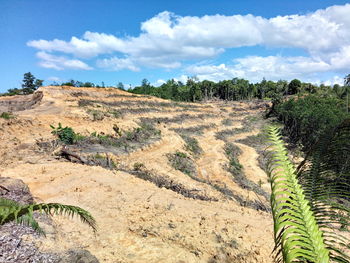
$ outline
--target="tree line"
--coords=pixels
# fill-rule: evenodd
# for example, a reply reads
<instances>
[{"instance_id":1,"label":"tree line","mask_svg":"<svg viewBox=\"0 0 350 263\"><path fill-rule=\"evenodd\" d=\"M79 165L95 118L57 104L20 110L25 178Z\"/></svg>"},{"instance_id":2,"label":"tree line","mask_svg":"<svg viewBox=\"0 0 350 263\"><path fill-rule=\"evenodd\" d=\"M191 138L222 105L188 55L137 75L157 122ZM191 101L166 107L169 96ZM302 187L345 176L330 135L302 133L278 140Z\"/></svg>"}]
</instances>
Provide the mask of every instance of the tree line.
<instances>
[{"instance_id":1,"label":"tree line","mask_svg":"<svg viewBox=\"0 0 350 263\"><path fill-rule=\"evenodd\" d=\"M332 86L328 86L323 84L319 85L308 83L295 79L289 82L284 80L274 81L264 79L260 82L256 83L251 83L247 80L239 78L234 78L230 80L224 80L217 82L207 80L199 81L195 78L189 78L185 83L171 79L158 87L152 86L147 79L143 79L141 85L128 90L130 92L138 94L145 94L171 100L180 101L192 102L217 99L231 101L240 100L263 99L268 98L273 99L277 99L282 96L300 94L304 93L324 95L330 95L343 100L350 91L350 73L345 79L344 85L336 84Z\"/></svg>"}]
</instances>

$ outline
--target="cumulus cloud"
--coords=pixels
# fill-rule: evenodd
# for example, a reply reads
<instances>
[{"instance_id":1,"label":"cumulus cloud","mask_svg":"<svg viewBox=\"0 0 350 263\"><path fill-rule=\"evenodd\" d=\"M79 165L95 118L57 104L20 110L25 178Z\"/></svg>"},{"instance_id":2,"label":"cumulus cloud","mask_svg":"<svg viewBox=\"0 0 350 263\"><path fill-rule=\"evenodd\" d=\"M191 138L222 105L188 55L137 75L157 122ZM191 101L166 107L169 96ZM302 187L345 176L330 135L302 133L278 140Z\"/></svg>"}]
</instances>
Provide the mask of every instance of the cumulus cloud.
<instances>
[{"instance_id":1,"label":"cumulus cloud","mask_svg":"<svg viewBox=\"0 0 350 263\"><path fill-rule=\"evenodd\" d=\"M69 69L70 69L91 70L92 68L85 63L79 60L75 59L69 59L65 57L61 56L57 56L41 51L36 54L36 56L40 59L39 64L39 65L45 68L50 68L58 70Z\"/></svg>"},{"instance_id":2,"label":"cumulus cloud","mask_svg":"<svg viewBox=\"0 0 350 263\"><path fill-rule=\"evenodd\" d=\"M111 57L113 58L106 59L102 59L97 61L97 66L103 68L109 69L111 70L118 71L123 69L127 69L133 71L137 71L141 70L128 58L125 58Z\"/></svg>"},{"instance_id":3,"label":"cumulus cloud","mask_svg":"<svg viewBox=\"0 0 350 263\"><path fill-rule=\"evenodd\" d=\"M229 49L251 46L282 47L303 49L309 56L288 57L284 56L274 56L262 57L254 55L237 59L233 62L220 65L206 65L187 67L187 73L214 78L219 78L228 76L257 77L286 78L305 74L310 75L327 71L341 71L349 68L350 64L350 4L340 6L333 6L303 15L279 16L267 19L263 17L251 15L234 15L230 16L216 15L198 17L194 16L179 16L167 11L162 12L141 24L141 33L137 36L120 37L109 34L88 31L80 38L74 36L68 41L56 39L52 40L30 40L27 45L40 50L40 54L51 57L40 62L42 66L55 69L70 68L90 69L90 67L80 60L96 58L97 66L110 70L126 70L137 71L144 67L171 69L181 68L184 62L188 63L215 58ZM60 65L56 53L63 53L74 58L64 60L71 67Z\"/></svg>"}]
</instances>

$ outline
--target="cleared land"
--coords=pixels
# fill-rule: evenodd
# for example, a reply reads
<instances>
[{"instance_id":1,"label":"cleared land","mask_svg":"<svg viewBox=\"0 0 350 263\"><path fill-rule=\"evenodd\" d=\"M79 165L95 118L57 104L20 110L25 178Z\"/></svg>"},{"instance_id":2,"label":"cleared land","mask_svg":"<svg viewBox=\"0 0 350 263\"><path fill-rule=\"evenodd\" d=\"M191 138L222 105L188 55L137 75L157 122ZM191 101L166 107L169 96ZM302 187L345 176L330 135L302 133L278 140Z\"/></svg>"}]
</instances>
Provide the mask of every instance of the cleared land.
<instances>
[{"instance_id":1,"label":"cleared land","mask_svg":"<svg viewBox=\"0 0 350 263\"><path fill-rule=\"evenodd\" d=\"M26 110L15 112L16 117L8 120L0 119L0 150L0 176L21 179L28 185L36 201L58 202L80 206L90 211L97 220L98 231L95 236L89 228L77 221L56 217L45 228L48 236L31 239L43 251L54 252L74 248L83 248L88 250L102 262L271 262L270 254L273 247L273 229L268 200L269 186L266 175L259 165L256 149L244 143L260 132L264 122L261 117L265 104L258 102L212 102L197 104L176 103L148 96L134 95L119 90L109 89L58 87L41 87L42 100L31 104ZM86 137L73 145L64 147L51 132L50 124L57 126L59 122ZM68 154L64 155L64 151L75 154L78 158Z\"/></svg>"}]
</instances>

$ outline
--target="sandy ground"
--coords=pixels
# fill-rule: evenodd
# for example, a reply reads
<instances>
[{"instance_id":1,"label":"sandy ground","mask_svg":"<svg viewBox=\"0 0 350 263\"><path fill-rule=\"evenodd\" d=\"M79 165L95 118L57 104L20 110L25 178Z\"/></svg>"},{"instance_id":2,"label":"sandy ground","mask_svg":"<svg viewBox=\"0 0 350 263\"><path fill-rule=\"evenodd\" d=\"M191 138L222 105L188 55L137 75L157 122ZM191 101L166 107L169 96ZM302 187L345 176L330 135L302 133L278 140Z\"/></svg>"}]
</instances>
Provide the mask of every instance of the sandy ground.
<instances>
[{"instance_id":1,"label":"sandy ground","mask_svg":"<svg viewBox=\"0 0 350 263\"><path fill-rule=\"evenodd\" d=\"M119 118L106 117L102 120L94 121L86 109L78 106L78 99L91 99L111 102L132 101L136 104L130 107L145 107L142 102L168 102L160 99L134 95L116 90L88 88L44 87L40 89L44 95L42 101L35 108L15 113L17 117L12 120L0 120L0 137L1 141L0 158L1 164L0 175L22 179L29 187L38 202L58 202L80 206L90 211L97 221L98 229L96 235L86 226L77 221L59 217L54 217L54 226L46 226L47 237L36 240L39 247L46 251L58 251L71 248L83 248L88 250L102 262L272 262L270 255L273 247L273 234L272 219L269 213L242 206L211 187L210 182L224 185L248 200L256 200L256 194L239 187L232 179L232 175L224 168L228 161L223 149L224 142L215 138L216 132L229 128L239 128L245 116L259 113L259 110L252 110L249 103L216 103L198 104L185 110L180 107L165 107L163 112L152 112L127 114ZM85 134L95 131L112 134L114 124L125 131L136 127L140 117L173 117L184 113L194 114L203 113L212 113L216 116L203 119L190 118L181 123L158 124L162 136L160 140L131 153L113 157L124 167L132 167L135 162L143 163L146 168L161 176L166 176L177 182L211 197L215 197L218 201L204 201L187 198L173 191L158 187L150 182L139 179L129 173L118 170L108 170L101 167L78 164L67 162L40 150L35 144L39 141L47 141L55 139L48 125L60 122L65 126L73 127L75 131ZM201 125L207 123L217 123L216 127L206 129L202 135L195 135L204 153L194 160L200 178L210 183L196 181L170 166L166 154L184 150L184 140L170 128ZM268 192L267 176L258 165L256 151L248 145L237 143L242 152L239 159L246 177L256 183L263 181L262 188ZM259 133L258 129L232 136L232 142ZM227 117L233 120L232 127L222 126L221 121ZM237 110L238 115L232 117L228 114Z\"/></svg>"}]
</instances>

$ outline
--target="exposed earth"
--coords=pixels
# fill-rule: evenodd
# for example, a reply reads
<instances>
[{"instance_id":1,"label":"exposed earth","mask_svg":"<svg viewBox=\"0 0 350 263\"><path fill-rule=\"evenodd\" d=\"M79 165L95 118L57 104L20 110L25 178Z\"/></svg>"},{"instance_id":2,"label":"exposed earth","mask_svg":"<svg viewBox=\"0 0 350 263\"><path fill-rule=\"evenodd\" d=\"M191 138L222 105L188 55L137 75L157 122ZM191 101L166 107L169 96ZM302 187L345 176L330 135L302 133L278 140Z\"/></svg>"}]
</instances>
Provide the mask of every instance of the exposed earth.
<instances>
[{"instance_id":1,"label":"exposed earth","mask_svg":"<svg viewBox=\"0 0 350 263\"><path fill-rule=\"evenodd\" d=\"M134 95L117 89L79 88L50 86L40 88L34 97L12 97L13 102L9 104L9 98L0 97L0 105L2 111L11 106L15 118L6 119L0 118L0 176L21 179L27 185L36 202L57 202L79 206L89 211L96 219L98 227L96 234L87 226L77 220L54 216L50 222L42 222L47 237L34 235L30 238L25 238L23 242L32 242L42 253L56 253L80 249L87 250L101 262L272 262L271 254L273 247L273 223L269 208L267 176L259 164L259 150L245 142L259 134L265 122L261 117L266 105L260 101L242 102L232 102L212 101L204 103L177 103L148 96ZM71 127L79 134L93 138L69 147L81 159L62 155L63 146L51 132L50 124L57 127L58 123ZM235 167L226 150L230 143L236 151L237 160L242 166L235 176L232 171ZM99 136L112 135L114 139L124 138L121 144L96 143ZM150 136L142 137L137 129L140 125L149 129L150 124L155 130ZM96 161L88 163L83 161L87 159ZM191 151L195 145L199 151ZM192 143L194 138L199 144ZM17 108L12 105L23 105Z\"/></svg>"}]
</instances>

